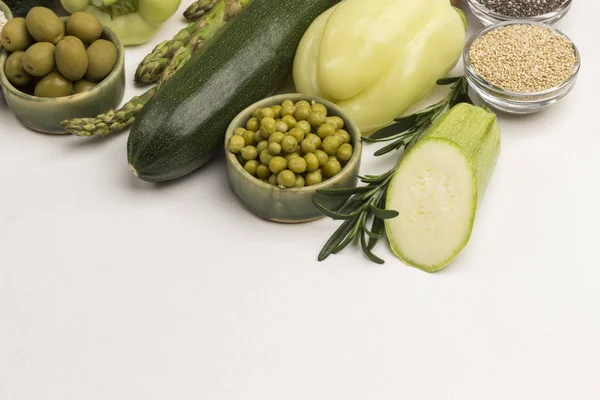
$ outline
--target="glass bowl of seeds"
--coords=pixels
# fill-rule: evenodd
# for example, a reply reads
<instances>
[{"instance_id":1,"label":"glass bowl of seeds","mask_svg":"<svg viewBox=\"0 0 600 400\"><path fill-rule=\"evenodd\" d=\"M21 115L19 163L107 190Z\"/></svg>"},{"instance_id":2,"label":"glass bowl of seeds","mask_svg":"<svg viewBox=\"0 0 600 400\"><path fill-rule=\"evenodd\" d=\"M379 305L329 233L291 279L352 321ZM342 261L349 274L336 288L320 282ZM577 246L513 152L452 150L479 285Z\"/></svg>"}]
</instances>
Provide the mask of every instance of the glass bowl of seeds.
<instances>
[{"instance_id":1,"label":"glass bowl of seeds","mask_svg":"<svg viewBox=\"0 0 600 400\"><path fill-rule=\"evenodd\" d=\"M510 21L489 26L476 34L466 44L463 56L467 81L472 89L489 105L499 110L516 114L530 114L546 109L567 95L575 84L581 63L580 55L576 46L565 34L546 24L532 21Z\"/></svg>"},{"instance_id":2,"label":"glass bowl of seeds","mask_svg":"<svg viewBox=\"0 0 600 400\"><path fill-rule=\"evenodd\" d=\"M570 9L573 0L471 0L467 0L472 13L486 26L514 20L526 20L540 22L548 24L553 24L563 18Z\"/></svg>"}]
</instances>

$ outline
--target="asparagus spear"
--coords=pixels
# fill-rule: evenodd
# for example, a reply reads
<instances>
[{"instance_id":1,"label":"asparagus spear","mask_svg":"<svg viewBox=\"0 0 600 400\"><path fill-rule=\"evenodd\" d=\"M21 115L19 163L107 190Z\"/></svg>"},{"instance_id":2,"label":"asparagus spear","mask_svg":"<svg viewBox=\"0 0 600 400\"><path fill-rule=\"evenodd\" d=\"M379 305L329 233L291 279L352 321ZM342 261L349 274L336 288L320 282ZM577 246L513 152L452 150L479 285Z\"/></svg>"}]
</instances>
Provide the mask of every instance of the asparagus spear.
<instances>
[{"instance_id":1,"label":"asparagus spear","mask_svg":"<svg viewBox=\"0 0 600 400\"><path fill-rule=\"evenodd\" d=\"M190 24L179 32L173 39L160 43L150 54L145 57L136 70L134 79L136 83L145 84L155 83L160 80L161 74L169 64L172 57L179 49L188 45L192 39L198 35L205 37L212 36L225 25L228 20L239 13L246 6L253 0L217 0L218 2L199 20Z\"/></svg>"},{"instance_id":2,"label":"asparagus spear","mask_svg":"<svg viewBox=\"0 0 600 400\"><path fill-rule=\"evenodd\" d=\"M171 59L167 60L166 65L159 78L159 84L141 95L135 97L118 110L111 110L94 118L77 118L63 121L61 125L68 132L78 136L103 136L126 129L133 124L136 116L151 97L159 90L160 86L174 75L191 57L197 51L219 30L223 23L241 10L246 5L253 0L226 0L223 4L220 14L210 20L216 23L210 23L196 33L188 42L186 46L179 47L174 53ZM212 12L219 11L216 7Z\"/></svg>"},{"instance_id":3,"label":"asparagus spear","mask_svg":"<svg viewBox=\"0 0 600 400\"><path fill-rule=\"evenodd\" d=\"M184 17L190 21L196 21L202 17L207 13L217 4L218 0L197 0L187 8L184 13Z\"/></svg>"}]
</instances>

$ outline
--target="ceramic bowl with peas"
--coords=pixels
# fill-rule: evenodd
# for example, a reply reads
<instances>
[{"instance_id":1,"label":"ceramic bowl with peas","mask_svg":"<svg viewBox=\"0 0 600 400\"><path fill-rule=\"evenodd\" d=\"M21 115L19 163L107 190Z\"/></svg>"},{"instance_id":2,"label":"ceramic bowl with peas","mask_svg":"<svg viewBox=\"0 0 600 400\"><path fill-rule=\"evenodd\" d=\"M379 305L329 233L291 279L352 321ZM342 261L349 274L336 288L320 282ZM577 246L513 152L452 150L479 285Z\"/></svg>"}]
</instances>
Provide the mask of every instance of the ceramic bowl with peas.
<instances>
[{"instance_id":1,"label":"ceramic bowl with peas","mask_svg":"<svg viewBox=\"0 0 600 400\"><path fill-rule=\"evenodd\" d=\"M360 131L355 123L345 115L336 105L318 97L299 94L284 94L265 99L252 105L240 113L230 124L225 140L225 149L230 183L234 193L248 209L260 217L277 222L294 223L313 221L323 216L312 203L314 198L328 206L341 205L345 198L319 195L318 190L354 187L357 183L362 147Z\"/></svg>"}]
</instances>

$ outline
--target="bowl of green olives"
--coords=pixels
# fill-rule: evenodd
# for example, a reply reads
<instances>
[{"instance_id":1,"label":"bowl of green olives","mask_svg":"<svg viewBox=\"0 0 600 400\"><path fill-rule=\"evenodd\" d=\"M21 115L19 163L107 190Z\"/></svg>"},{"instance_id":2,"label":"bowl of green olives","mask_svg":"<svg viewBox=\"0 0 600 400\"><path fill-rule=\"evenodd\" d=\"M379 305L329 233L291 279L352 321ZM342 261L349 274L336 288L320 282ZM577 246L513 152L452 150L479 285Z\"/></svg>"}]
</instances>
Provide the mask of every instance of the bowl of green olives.
<instances>
[{"instance_id":1,"label":"bowl of green olives","mask_svg":"<svg viewBox=\"0 0 600 400\"><path fill-rule=\"evenodd\" d=\"M225 150L230 184L234 193L251 212L267 220L284 223L299 223L312 221L324 217L312 202L314 198L329 208L339 206L347 199L343 196L323 196L317 191L325 189L347 188L356 186L362 151L361 135L358 126L334 104L318 97L299 94L282 94L265 99L246 108L231 123L225 136Z\"/></svg>"},{"instance_id":2,"label":"bowl of green olives","mask_svg":"<svg viewBox=\"0 0 600 400\"><path fill-rule=\"evenodd\" d=\"M8 105L18 120L26 127L39 132L55 134L66 133L60 124L63 120L80 117L93 117L119 105L123 98L125 89L124 49L116 34L88 13L76 13L68 17L58 17L52 10L42 7L33 7L24 18L14 18L6 24L0 35L3 48L0 54L0 85Z\"/></svg>"}]
</instances>

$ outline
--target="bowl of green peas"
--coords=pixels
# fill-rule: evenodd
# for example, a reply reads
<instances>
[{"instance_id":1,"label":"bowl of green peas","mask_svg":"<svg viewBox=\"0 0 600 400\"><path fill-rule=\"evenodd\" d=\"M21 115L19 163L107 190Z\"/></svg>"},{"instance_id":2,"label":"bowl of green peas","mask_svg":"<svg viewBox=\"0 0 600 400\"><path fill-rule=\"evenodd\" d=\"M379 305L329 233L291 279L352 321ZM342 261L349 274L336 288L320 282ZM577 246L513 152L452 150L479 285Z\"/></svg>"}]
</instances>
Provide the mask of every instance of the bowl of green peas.
<instances>
[{"instance_id":1,"label":"bowl of green peas","mask_svg":"<svg viewBox=\"0 0 600 400\"><path fill-rule=\"evenodd\" d=\"M323 196L319 190L356 187L361 158L362 146L360 130L354 122L344 114L342 110L334 104L318 97L299 94L284 94L267 98L248 107L231 122L225 137L225 149L229 180L232 190L246 208L258 216L268 220L284 223L299 223L313 221L323 217L322 213L314 206L313 198L330 208L338 207L347 199L343 196Z\"/></svg>"}]
</instances>

